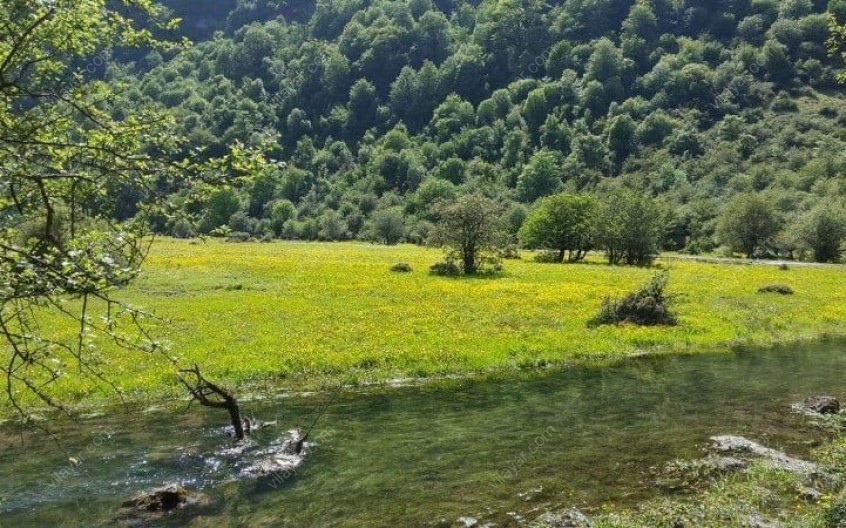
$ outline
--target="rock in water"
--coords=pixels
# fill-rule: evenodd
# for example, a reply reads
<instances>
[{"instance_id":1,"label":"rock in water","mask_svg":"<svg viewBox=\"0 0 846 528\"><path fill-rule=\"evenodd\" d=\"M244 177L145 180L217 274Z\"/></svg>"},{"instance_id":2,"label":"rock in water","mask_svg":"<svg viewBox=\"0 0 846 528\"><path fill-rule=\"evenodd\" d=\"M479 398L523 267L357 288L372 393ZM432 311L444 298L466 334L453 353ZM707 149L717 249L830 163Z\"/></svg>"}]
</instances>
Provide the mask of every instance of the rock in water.
<instances>
[{"instance_id":1,"label":"rock in water","mask_svg":"<svg viewBox=\"0 0 846 528\"><path fill-rule=\"evenodd\" d=\"M838 399L830 396L818 396L816 397L812 397L799 404L795 404L793 407L795 411L800 412L820 414L837 414L840 410L840 403Z\"/></svg>"},{"instance_id":2,"label":"rock in water","mask_svg":"<svg viewBox=\"0 0 846 528\"><path fill-rule=\"evenodd\" d=\"M148 511L158 511L166 513L183 506L189 502L189 494L185 488L180 485L173 484L168 486L149 491L138 495L132 499L126 501L120 505L124 508L131 508L140 509Z\"/></svg>"},{"instance_id":3,"label":"rock in water","mask_svg":"<svg viewBox=\"0 0 846 528\"><path fill-rule=\"evenodd\" d=\"M278 440L265 449L258 452L258 456L262 457L259 461L242 469L239 474L239 478L252 479L274 476L279 477L285 477L295 474L310 452L310 442L305 442L301 432L297 430L289 431L288 437Z\"/></svg>"},{"instance_id":4,"label":"rock in water","mask_svg":"<svg viewBox=\"0 0 846 528\"><path fill-rule=\"evenodd\" d=\"M811 474L819 472L819 467L812 462L794 458L780 451L772 449L740 436L726 435L711 437L713 449L718 452L740 455L744 454L766 459L774 468L801 474Z\"/></svg>"},{"instance_id":5,"label":"rock in water","mask_svg":"<svg viewBox=\"0 0 846 528\"><path fill-rule=\"evenodd\" d=\"M592 528L593 525L589 518L582 513L578 509L573 508L557 513L548 513L541 515L534 524L540 527L557 528Z\"/></svg>"}]
</instances>

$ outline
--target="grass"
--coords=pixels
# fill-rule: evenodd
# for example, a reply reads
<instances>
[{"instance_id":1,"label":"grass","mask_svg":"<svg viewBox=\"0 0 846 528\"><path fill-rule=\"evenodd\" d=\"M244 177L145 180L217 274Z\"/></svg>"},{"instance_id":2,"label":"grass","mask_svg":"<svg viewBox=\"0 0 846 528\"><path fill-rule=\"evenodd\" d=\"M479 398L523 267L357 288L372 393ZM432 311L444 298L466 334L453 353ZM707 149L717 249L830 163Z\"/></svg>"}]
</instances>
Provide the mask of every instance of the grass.
<instances>
[{"instance_id":1,"label":"grass","mask_svg":"<svg viewBox=\"0 0 846 528\"><path fill-rule=\"evenodd\" d=\"M153 323L153 332L168 344L169 353L187 363L198 362L207 374L242 390L266 387L312 387L327 379L357 383L409 377L456 375L559 364L593 364L619 359L635 353L686 353L719 351L742 345L765 345L846 334L846 284L843 266L777 268L661 259L659 265L671 269L669 289L680 324L674 327L586 326L606 295L621 296L647 280L655 270L606 266L598 262L565 265L532 263L531 259L505 261L505 274L494 278L447 278L428 275L428 267L442 256L438 250L409 246L385 247L352 243L234 243L161 240L156 243L139 280L118 296L163 318L164 323ZM135 397L157 397L178 392L172 366L156 358L105 348L101 353L121 387L136 390ZM101 396L70 376L59 389L83 402ZM788 284L797 294L789 297L760 295L757 288L772 283ZM75 330L59 319L47 319L56 332L71 336ZM389 268L398 262L410 263L413 273L393 273Z\"/></svg>"}]
</instances>

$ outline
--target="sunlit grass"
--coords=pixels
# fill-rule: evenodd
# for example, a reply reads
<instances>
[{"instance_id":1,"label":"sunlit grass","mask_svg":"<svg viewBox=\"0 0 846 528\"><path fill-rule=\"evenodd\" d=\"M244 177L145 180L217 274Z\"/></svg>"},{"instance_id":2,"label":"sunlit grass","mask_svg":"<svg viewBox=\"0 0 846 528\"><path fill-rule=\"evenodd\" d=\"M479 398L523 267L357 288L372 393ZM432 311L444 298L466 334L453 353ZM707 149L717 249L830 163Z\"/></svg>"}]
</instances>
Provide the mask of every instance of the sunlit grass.
<instances>
[{"instance_id":1,"label":"sunlit grass","mask_svg":"<svg viewBox=\"0 0 846 528\"><path fill-rule=\"evenodd\" d=\"M583 364L624 357L628 354L715 351L738 345L762 345L846 333L846 285L844 267L791 267L713 264L661 259L658 265L672 269L669 288L681 325L672 328L586 327L605 295L622 295L650 277L654 270L605 266L600 261L576 265L537 264L528 259L506 261L504 275L494 278L448 278L429 276L427 267L441 256L439 251L411 246L385 247L360 244L189 242L163 239L156 243L139 281L119 295L129 303L155 313L167 321L152 328L169 347L169 353L187 363L198 362L209 375L235 386L305 387L329 378L355 382L385 380L400 377L446 375L567 363ZM173 367L157 359L106 348L103 355L123 388L137 390L140 395L158 395L176 390ZM759 286L775 282L787 284L797 292L791 296L757 294ZM390 266L400 261L412 264L413 273L391 273ZM71 377L64 390L81 395L85 388ZM73 332L54 321L56 331Z\"/></svg>"}]
</instances>

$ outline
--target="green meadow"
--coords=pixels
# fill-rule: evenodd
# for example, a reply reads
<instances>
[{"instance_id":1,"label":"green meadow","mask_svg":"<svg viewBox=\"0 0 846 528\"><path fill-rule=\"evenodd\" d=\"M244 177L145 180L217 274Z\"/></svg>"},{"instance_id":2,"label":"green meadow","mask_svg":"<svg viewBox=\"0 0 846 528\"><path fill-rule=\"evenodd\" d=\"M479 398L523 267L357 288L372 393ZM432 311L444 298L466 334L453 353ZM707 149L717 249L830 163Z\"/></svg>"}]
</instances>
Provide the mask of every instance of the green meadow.
<instances>
[{"instance_id":1,"label":"green meadow","mask_svg":"<svg viewBox=\"0 0 846 528\"><path fill-rule=\"evenodd\" d=\"M146 323L166 347L167 354L185 365L198 362L206 373L240 391L313 388L326 381L342 381L351 384L529 369L556 365L605 363L636 354L718 352L741 346L760 346L846 334L846 285L843 266L793 266L785 270L772 265L709 263L664 257L655 266L670 269L669 292L681 323L677 327L586 326L605 296L621 296L649 278L656 270L608 266L598 261L579 264L544 264L533 262L529 252L520 260L506 260L503 275L484 278L451 278L430 276L427 268L442 255L439 251L415 246L390 247L350 243L226 243L212 239L205 242L162 239L155 243L140 278L118 296L132 305L147 310L160 318ZM119 386L139 398L172 395L178 391L174 367L159 356L129 352L104 345L101 359L115 374ZM90 401L105 395L70 380L58 389ZM757 288L773 283L790 285L795 295L760 294ZM394 273L389 268L398 261L411 264L412 273ZM54 328L71 336L75 330L58 319L50 321Z\"/></svg>"}]
</instances>

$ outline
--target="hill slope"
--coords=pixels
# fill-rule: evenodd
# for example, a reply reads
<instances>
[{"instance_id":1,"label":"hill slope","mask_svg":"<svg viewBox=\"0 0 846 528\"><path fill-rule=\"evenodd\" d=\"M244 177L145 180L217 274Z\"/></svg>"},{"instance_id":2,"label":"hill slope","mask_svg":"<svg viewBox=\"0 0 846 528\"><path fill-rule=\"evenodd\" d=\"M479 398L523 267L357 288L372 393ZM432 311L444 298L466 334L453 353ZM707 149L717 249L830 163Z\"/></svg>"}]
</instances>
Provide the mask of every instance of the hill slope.
<instances>
[{"instance_id":1,"label":"hill slope","mask_svg":"<svg viewBox=\"0 0 846 528\"><path fill-rule=\"evenodd\" d=\"M402 216L408 240L425 239L429 205L438 199L476 190L510 203L515 227L535 199L562 189L589 190L622 183L662 197L672 205L677 217L669 228L668 247L701 250L714 247L714 220L727 198L738 192L766 192L784 215L787 224L827 196L842 200L846 168L844 92L833 79L841 65L828 55L829 13L846 21L846 1L756 0L689 1L571 0L544 2L529 0L452 1L322 0L294 11L281 1L242 2L226 22L230 26L261 19L217 35L171 57L154 52L139 62L110 70L112 81L130 81L123 105L157 104L170 108L179 117L180 133L190 138L185 153L201 147L209 157L223 152L233 141L273 143L273 156L286 165L258 176L250 188L219 192L207 202L183 204L191 220L161 227L179 232L207 231L229 222L234 230L299 239L366 237L371 232L374 214L385 209ZM197 8L180 10L190 27Z\"/></svg>"}]
</instances>

